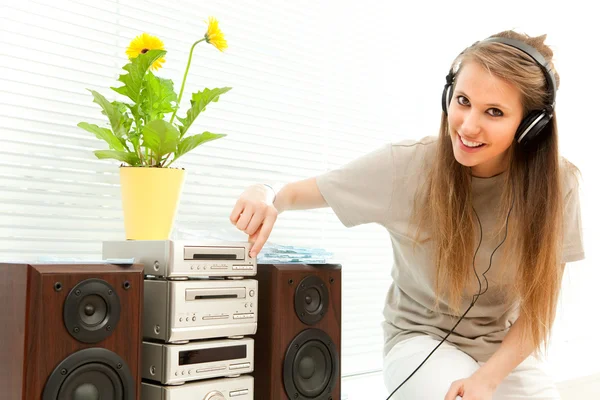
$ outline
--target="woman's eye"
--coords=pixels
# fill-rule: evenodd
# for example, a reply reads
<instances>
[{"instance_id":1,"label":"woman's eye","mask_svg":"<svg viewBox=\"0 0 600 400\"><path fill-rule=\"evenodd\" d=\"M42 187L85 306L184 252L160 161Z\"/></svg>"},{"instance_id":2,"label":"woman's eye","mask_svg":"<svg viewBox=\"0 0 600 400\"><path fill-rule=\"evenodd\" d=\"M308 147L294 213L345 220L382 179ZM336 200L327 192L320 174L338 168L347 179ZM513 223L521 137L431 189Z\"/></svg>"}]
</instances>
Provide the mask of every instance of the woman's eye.
<instances>
[{"instance_id":1,"label":"woman's eye","mask_svg":"<svg viewBox=\"0 0 600 400\"><path fill-rule=\"evenodd\" d=\"M493 108L489 110L489 114L495 117L499 117L503 116L503 112L500 110L496 108Z\"/></svg>"},{"instance_id":2,"label":"woman's eye","mask_svg":"<svg viewBox=\"0 0 600 400\"><path fill-rule=\"evenodd\" d=\"M469 103L467 99L464 96L460 95L458 96L457 97L457 102L461 105L468 105Z\"/></svg>"}]
</instances>

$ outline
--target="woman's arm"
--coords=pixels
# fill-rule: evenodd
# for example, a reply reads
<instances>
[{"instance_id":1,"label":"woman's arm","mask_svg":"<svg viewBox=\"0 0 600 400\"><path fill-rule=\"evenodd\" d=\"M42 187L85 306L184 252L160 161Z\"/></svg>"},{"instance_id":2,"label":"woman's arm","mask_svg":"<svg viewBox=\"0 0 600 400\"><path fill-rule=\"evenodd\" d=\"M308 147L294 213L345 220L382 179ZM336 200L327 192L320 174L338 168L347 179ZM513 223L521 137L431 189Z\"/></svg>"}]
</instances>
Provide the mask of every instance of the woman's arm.
<instances>
[{"instance_id":1,"label":"woman's arm","mask_svg":"<svg viewBox=\"0 0 600 400\"><path fill-rule=\"evenodd\" d=\"M528 357L534 349L532 342L523 340L525 324L523 318L519 317L509 330L500 347L484 365L470 376L466 378L453 382L443 400L454 400L458 399L469 400L492 400L494 392L505 377L524 360Z\"/></svg>"},{"instance_id":2,"label":"woman's arm","mask_svg":"<svg viewBox=\"0 0 600 400\"><path fill-rule=\"evenodd\" d=\"M265 185L259 184L248 187L242 194L236 203L230 215L230 221L240 230L249 235L249 241L253 243L250 253L250 257L256 257L269 237L279 214L287 210L296 210L326 207L327 203L321 194L316 182L316 178L310 178L285 185L275 196L272 190Z\"/></svg>"},{"instance_id":3,"label":"woman's arm","mask_svg":"<svg viewBox=\"0 0 600 400\"><path fill-rule=\"evenodd\" d=\"M475 372L470 377L453 382L444 399L445 400L454 400L459 396L464 400L492 400L493 394L502 381L535 350L532 339L525 335L526 326L524 317L520 316L510 328L508 333L499 348L482 367ZM565 264L561 264L561 274L564 273Z\"/></svg>"},{"instance_id":4,"label":"woman's arm","mask_svg":"<svg viewBox=\"0 0 600 400\"><path fill-rule=\"evenodd\" d=\"M300 210L326 207L328 205L321 193L316 182L316 178L315 177L287 184L277 193L275 200L273 204L280 214L281 212L288 210Z\"/></svg>"},{"instance_id":5,"label":"woman's arm","mask_svg":"<svg viewBox=\"0 0 600 400\"><path fill-rule=\"evenodd\" d=\"M525 326L523 317L519 317L516 321L510 328L500 347L480 369L473 374L473 376L489 383L494 390L495 390L508 374L526 359L534 350L531 340L524 340L524 330Z\"/></svg>"},{"instance_id":6,"label":"woman's arm","mask_svg":"<svg viewBox=\"0 0 600 400\"><path fill-rule=\"evenodd\" d=\"M478 377L491 384L493 388L496 388L508 374L526 359L535 349L530 339L524 340L524 319L520 316L511 327L498 350L490 358L473 376ZM565 264L561 264L561 270L564 274Z\"/></svg>"}]
</instances>

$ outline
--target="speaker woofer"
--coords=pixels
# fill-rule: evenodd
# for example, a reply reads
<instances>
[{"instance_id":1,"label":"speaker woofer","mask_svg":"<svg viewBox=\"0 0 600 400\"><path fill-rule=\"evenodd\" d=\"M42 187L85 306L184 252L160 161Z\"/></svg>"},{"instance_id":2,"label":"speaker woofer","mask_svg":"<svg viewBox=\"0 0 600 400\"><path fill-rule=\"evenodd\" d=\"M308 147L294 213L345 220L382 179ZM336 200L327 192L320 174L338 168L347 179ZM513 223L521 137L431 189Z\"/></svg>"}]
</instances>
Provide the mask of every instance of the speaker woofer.
<instances>
[{"instance_id":1,"label":"speaker woofer","mask_svg":"<svg viewBox=\"0 0 600 400\"><path fill-rule=\"evenodd\" d=\"M123 399L123 385L115 371L111 367L98 363L92 363L81 366L68 375L61 386L57 397L58 399L81 400Z\"/></svg>"},{"instance_id":2,"label":"speaker woofer","mask_svg":"<svg viewBox=\"0 0 600 400\"><path fill-rule=\"evenodd\" d=\"M329 292L323 281L317 275L311 275L303 279L299 284L296 289L294 301L295 311L298 317L304 324L313 325L320 321L323 318L328 307L329 299Z\"/></svg>"},{"instance_id":3,"label":"speaker woofer","mask_svg":"<svg viewBox=\"0 0 600 400\"><path fill-rule=\"evenodd\" d=\"M98 279L88 279L76 285L70 292L65 300L63 313L65 326L70 335L80 342L87 343L96 343L103 340L112 334L120 318L120 301L119 297L112 286L105 281Z\"/></svg>"},{"instance_id":4,"label":"speaker woofer","mask_svg":"<svg viewBox=\"0 0 600 400\"><path fill-rule=\"evenodd\" d=\"M290 399L305 400L330 400L333 389L339 374L338 356L332 339L323 331L316 329L307 329L295 337L288 347L285 357L283 374L286 393Z\"/></svg>"},{"instance_id":5,"label":"speaker woofer","mask_svg":"<svg viewBox=\"0 0 600 400\"><path fill-rule=\"evenodd\" d=\"M64 359L54 370L48 379L43 392L42 400L135 400L135 390L134 381L128 366L118 355L104 348L91 348L79 351Z\"/></svg>"}]
</instances>

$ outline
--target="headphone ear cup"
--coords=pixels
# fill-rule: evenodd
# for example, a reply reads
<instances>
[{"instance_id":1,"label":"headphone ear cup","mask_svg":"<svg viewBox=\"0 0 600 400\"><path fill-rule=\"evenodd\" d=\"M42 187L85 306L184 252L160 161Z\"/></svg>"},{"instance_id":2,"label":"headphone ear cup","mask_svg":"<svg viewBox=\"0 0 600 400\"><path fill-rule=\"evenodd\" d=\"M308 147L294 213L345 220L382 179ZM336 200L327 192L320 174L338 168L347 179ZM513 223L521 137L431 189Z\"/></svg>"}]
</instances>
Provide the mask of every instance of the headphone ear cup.
<instances>
[{"instance_id":1,"label":"headphone ear cup","mask_svg":"<svg viewBox=\"0 0 600 400\"><path fill-rule=\"evenodd\" d=\"M515 138L519 144L525 146L537 140L541 133L552 118L544 111L533 111L524 118L516 131Z\"/></svg>"},{"instance_id":2,"label":"headphone ear cup","mask_svg":"<svg viewBox=\"0 0 600 400\"><path fill-rule=\"evenodd\" d=\"M442 98L442 108L445 114L448 115L448 111L450 106L451 98L452 100L453 88L453 84L451 83L447 83L444 88Z\"/></svg>"}]
</instances>

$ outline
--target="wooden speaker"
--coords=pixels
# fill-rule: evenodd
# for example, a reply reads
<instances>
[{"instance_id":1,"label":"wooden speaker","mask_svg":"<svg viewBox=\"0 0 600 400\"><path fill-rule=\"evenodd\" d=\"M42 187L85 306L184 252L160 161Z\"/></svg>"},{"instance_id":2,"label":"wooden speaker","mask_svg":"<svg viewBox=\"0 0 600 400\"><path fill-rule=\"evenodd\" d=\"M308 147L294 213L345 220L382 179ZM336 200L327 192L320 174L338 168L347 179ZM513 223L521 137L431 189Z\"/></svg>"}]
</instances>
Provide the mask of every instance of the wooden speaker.
<instances>
[{"instance_id":1,"label":"wooden speaker","mask_svg":"<svg viewBox=\"0 0 600 400\"><path fill-rule=\"evenodd\" d=\"M255 398L262 400L340 400L341 332L341 266L337 264L320 264L316 265L296 264L259 264L256 278L259 282L258 328L255 337Z\"/></svg>"},{"instance_id":2,"label":"wooden speaker","mask_svg":"<svg viewBox=\"0 0 600 400\"><path fill-rule=\"evenodd\" d=\"M18 400L98 400L139 400L141 341L141 322L143 298L143 265L120 266L108 264L0 264L0 313L2 325L0 329L0 385L3 398Z\"/></svg>"}]
</instances>

